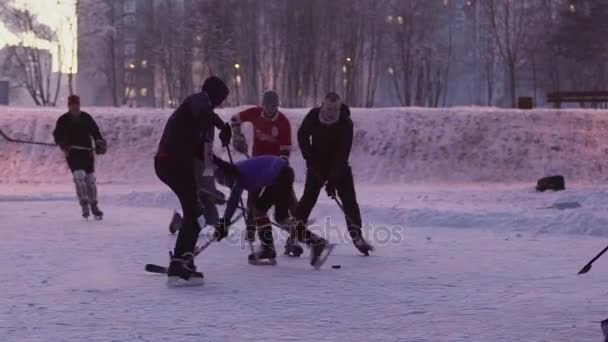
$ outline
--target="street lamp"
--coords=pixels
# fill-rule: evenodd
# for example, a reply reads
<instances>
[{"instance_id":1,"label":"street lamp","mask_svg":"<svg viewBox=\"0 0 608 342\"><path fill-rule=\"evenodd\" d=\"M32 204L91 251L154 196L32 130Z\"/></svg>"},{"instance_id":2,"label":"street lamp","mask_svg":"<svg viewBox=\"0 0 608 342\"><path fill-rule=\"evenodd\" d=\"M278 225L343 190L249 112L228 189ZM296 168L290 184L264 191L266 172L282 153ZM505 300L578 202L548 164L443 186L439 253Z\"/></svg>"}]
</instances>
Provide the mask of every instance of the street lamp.
<instances>
[{"instance_id":1,"label":"street lamp","mask_svg":"<svg viewBox=\"0 0 608 342\"><path fill-rule=\"evenodd\" d=\"M351 96L351 91L350 91L353 86L352 82L353 82L352 78L353 66L353 61L351 57L347 57L345 58L345 62L343 65L342 70L344 74L343 85L344 83L344 92L346 96L345 100L348 102Z\"/></svg>"},{"instance_id":2,"label":"street lamp","mask_svg":"<svg viewBox=\"0 0 608 342\"><path fill-rule=\"evenodd\" d=\"M235 80L236 100L236 105L239 106L240 104L239 97L239 86L241 82L241 78L239 74L240 66L240 64L236 63L234 64Z\"/></svg>"}]
</instances>

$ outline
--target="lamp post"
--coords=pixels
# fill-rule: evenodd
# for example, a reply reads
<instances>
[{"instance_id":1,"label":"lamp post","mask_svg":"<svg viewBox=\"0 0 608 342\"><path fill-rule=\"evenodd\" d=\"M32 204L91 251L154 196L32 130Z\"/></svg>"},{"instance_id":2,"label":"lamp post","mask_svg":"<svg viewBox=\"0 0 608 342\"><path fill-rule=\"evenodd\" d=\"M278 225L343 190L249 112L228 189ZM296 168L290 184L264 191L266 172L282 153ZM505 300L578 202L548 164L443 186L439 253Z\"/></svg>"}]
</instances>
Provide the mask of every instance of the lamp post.
<instances>
[{"instance_id":1,"label":"lamp post","mask_svg":"<svg viewBox=\"0 0 608 342\"><path fill-rule=\"evenodd\" d=\"M353 86L352 73L352 64L353 62L351 57L346 57L344 63L342 67L342 70L345 75L344 79L345 93L345 99L347 102L352 99L351 98L351 94Z\"/></svg>"},{"instance_id":2,"label":"lamp post","mask_svg":"<svg viewBox=\"0 0 608 342\"><path fill-rule=\"evenodd\" d=\"M241 65L237 63L235 64L234 65L235 76L235 80L236 100L236 105L238 106L240 105L239 100L239 86L241 82L241 78L239 74L240 66Z\"/></svg>"}]
</instances>

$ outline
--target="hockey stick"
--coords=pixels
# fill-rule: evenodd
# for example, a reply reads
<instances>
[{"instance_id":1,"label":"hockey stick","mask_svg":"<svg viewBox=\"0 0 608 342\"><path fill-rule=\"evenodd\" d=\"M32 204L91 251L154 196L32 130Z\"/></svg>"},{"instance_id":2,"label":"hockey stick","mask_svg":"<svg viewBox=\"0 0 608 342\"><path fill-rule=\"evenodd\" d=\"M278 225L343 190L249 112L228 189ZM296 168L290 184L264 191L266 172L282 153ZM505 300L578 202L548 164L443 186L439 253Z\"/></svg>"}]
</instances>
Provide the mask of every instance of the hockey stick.
<instances>
[{"instance_id":1,"label":"hockey stick","mask_svg":"<svg viewBox=\"0 0 608 342\"><path fill-rule=\"evenodd\" d=\"M343 205L340 201L335 194L332 196L328 196L333 199L340 209L344 215L348 224L356 227L361 231L362 231L362 227L355 224L356 221L352 219L352 217L347 213L346 212ZM317 178L320 182L324 182L324 179L316 172L312 170L309 170L310 173ZM373 251L376 249L371 245L369 245L369 251ZM368 256L369 254L367 253L362 253Z\"/></svg>"},{"instance_id":2,"label":"hockey stick","mask_svg":"<svg viewBox=\"0 0 608 342\"><path fill-rule=\"evenodd\" d=\"M607 251L608 251L608 246L607 246L581 269L578 273L578 275L587 273L591 268L593 263L598 259Z\"/></svg>"},{"instance_id":3,"label":"hockey stick","mask_svg":"<svg viewBox=\"0 0 608 342\"><path fill-rule=\"evenodd\" d=\"M168 270L168 267L158 265L154 264L145 264L145 269L147 272L156 273L166 274ZM214 235L212 238L201 245L202 246L195 247L193 255L196 257L212 243L216 241L216 237Z\"/></svg>"},{"instance_id":4,"label":"hockey stick","mask_svg":"<svg viewBox=\"0 0 608 342\"><path fill-rule=\"evenodd\" d=\"M0 135L5 139L10 142L17 143L29 144L46 146L55 147L60 146L54 143L41 142L16 139L10 137L4 132L0 129ZM80 146L70 146L71 149L84 150L92 151L94 149L92 148Z\"/></svg>"},{"instance_id":5,"label":"hockey stick","mask_svg":"<svg viewBox=\"0 0 608 342\"><path fill-rule=\"evenodd\" d=\"M167 267L154 264L146 264L144 269L148 272L155 273L159 273L163 274L167 273L168 268ZM204 243L200 246L195 247L194 252L194 256L196 257L212 243L216 241L215 235L214 237ZM240 214L229 224L231 225L233 224L241 218L242 214Z\"/></svg>"},{"instance_id":6,"label":"hockey stick","mask_svg":"<svg viewBox=\"0 0 608 342\"><path fill-rule=\"evenodd\" d=\"M249 222L249 219L246 212L244 204L241 195L239 199L241 209L243 213L243 216L245 220L245 222ZM229 146L226 146L226 148L228 155L230 163L234 166L234 164L233 160ZM255 252L253 244L253 241L249 240L248 240L250 248L252 255L256 256L255 255Z\"/></svg>"}]
</instances>

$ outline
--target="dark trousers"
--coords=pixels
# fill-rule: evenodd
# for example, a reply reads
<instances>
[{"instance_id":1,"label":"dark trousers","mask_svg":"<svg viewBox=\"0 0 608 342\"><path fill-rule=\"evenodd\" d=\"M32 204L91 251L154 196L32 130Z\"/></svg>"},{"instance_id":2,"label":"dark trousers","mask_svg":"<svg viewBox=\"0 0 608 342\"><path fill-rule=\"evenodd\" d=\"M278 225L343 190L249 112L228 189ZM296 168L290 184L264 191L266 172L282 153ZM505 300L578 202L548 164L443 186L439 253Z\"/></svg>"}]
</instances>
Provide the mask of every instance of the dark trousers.
<instances>
[{"instance_id":1,"label":"dark trousers","mask_svg":"<svg viewBox=\"0 0 608 342\"><path fill-rule=\"evenodd\" d=\"M348 167L336 185L337 194L343 205L345 213L345 218L347 225L349 234L353 242L360 238L362 233L361 230L362 223L360 211L356 196L351 168ZM300 200L295 215L296 220L305 224L308 220L311 213L318 199L318 197L326 182L326 173L318 174L309 170L306 176L305 187L303 195Z\"/></svg>"},{"instance_id":2,"label":"dark trousers","mask_svg":"<svg viewBox=\"0 0 608 342\"><path fill-rule=\"evenodd\" d=\"M247 211L248 225L254 225L257 214L257 210L256 208L258 200L261 194L260 191L249 191L247 199ZM293 182L290 188L285 187L283 191L287 193L286 204L287 202L289 214L295 217L297 208L298 202L297 198L293 189Z\"/></svg>"},{"instance_id":3,"label":"dark trousers","mask_svg":"<svg viewBox=\"0 0 608 342\"><path fill-rule=\"evenodd\" d=\"M92 151L78 150L71 150L68 154L66 160L69 168L72 173L76 170L84 170L86 174L93 173L95 169L94 166L94 157Z\"/></svg>"},{"instance_id":4,"label":"dark trousers","mask_svg":"<svg viewBox=\"0 0 608 342\"><path fill-rule=\"evenodd\" d=\"M275 181L272 185L265 188L260 194L256 202L255 209L259 216L256 220L257 231L261 242L266 245L273 245L273 239L271 225L267 215L268 210L273 206L275 207L275 213L274 217L277 222L284 223L289 216L289 209L293 193L294 172L290 167L286 167L277 177ZM298 239L308 244L318 243L324 240L311 232L303 225L296 227Z\"/></svg>"},{"instance_id":5,"label":"dark trousers","mask_svg":"<svg viewBox=\"0 0 608 342\"><path fill-rule=\"evenodd\" d=\"M274 214L275 221L279 223L285 222L289 215L289 207L292 191L294 179L294 173L292 167L285 167L279 174L272 185L265 188L260 194L255 205L255 210L257 213L264 214L268 212L270 208L274 205L275 209Z\"/></svg>"},{"instance_id":6,"label":"dark trousers","mask_svg":"<svg viewBox=\"0 0 608 342\"><path fill-rule=\"evenodd\" d=\"M201 228L198 222L198 218L202 213L202 209L198 199L197 188L198 190L192 162L181 162L176 160L158 159L155 159L155 170L158 178L171 188L178 198L182 207L183 217L183 224L179 231L174 250L174 256L180 256L187 252L193 252L201 230Z\"/></svg>"},{"instance_id":7,"label":"dark trousers","mask_svg":"<svg viewBox=\"0 0 608 342\"><path fill-rule=\"evenodd\" d=\"M275 221L281 224L290 214L295 217L295 215L298 203L297 198L293 189L293 171L290 167L285 169L283 173L277 177L274 185L265 189L263 193L260 191L249 191L247 199L247 234L253 242L256 228L259 236L263 234L261 230L266 231L266 228L260 228L267 225L256 220L259 215L263 217L273 204L278 203L279 209L275 208ZM284 211L284 206L287 207L288 213ZM262 207L258 210L258 205Z\"/></svg>"}]
</instances>

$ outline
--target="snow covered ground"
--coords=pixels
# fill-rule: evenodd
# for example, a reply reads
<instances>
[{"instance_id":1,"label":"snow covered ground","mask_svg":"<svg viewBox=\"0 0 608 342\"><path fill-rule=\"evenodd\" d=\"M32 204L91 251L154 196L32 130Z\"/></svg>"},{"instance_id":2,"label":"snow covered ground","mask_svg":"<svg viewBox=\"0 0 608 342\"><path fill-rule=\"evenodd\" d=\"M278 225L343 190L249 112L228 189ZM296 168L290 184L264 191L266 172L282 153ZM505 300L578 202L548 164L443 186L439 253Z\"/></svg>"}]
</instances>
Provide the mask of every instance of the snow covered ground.
<instances>
[{"instance_id":1,"label":"snow covered ground","mask_svg":"<svg viewBox=\"0 0 608 342\"><path fill-rule=\"evenodd\" d=\"M54 196L42 197L5 195L0 203L2 265L0 311L0 339L4 341L229 341L253 340L444 341L600 341L599 321L608 316L605 301L608 282L606 261L600 259L586 276L575 275L585 262L608 243L606 237L554 234L551 228L560 233L568 223L552 222L548 215L592 215L598 208L551 209L537 210L532 208L552 204L557 194L534 195L519 187L496 189L461 187L447 192L434 188L406 187L387 189L364 186L359 187L367 233L376 244L378 251L370 258L359 257L352 246L339 237L345 227L336 207L324 198L313 215L319 219L329 215L338 227L330 230L333 242L341 243L327 264L342 264L342 268L313 271L305 258L295 260L280 256L277 267L257 267L246 264L247 247L240 243L240 226L229 241L213 245L197 259L207 278L204 288L168 289L163 276L144 273L144 263L166 264L174 239L166 230L172 205L154 193L136 195L111 186L99 187L104 196L105 221L83 222L74 201L67 198L71 188L67 186ZM545 231L528 227L523 208L538 212L537 221L547 220ZM568 195L584 201L584 189Z\"/></svg>"},{"instance_id":2,"label":"snow covered ground","mask_svg":"<svg viewBox=\"0 0 608 342\"><path fill-rule=\"evenodd\" d=\"M69 177L57 150L37 146L21 146L0 141L0 303L0 341L308 341L312 340L440 342L469 341L602 341L599 321L608 317L605 301L608 290L608 258L598 260L588 275L576 276L579 269L608 243L608 185L603 185L608 122L605 112L506 111L491 109L422 110L418 109L353 110L359 134L352 155L365 231L378 250L371 258L360 257L345 236L344 220L335 204L322 196L313 215L322 226L314 227L339 245L325 266L340 264L343 268L313 271L306 259L280 258L276 267L257 267L246 264L248 247L240 242L241 223L236 224L229 240L209 247L196 261L207 278L202 288L167 289L164 276L144 273L145 263L166 264L175 238L166 229L172 210L178 206L174 197L153 176L150 168L154 148L167 111L102 109L99 120L114 149L98 161L102 209L107 213L104 221L82 221ZM0 128L16 137L50 141L49 132L59 111L0 107ZM566 174L567 191L536 194L532 184L549 169ZM305 111L289 109L288 114L297 122ZM412 136L424 137L404 155L400 153L415 140ZM453 155L460 149L470 151L460 159ZM293 164L302 166L296 150ZM282 247L284 236L278 235L277 245ZM382 131L382 122L394 122ZM235 109L224 109L226 118Z\"/></svg>"}]
</instances>

